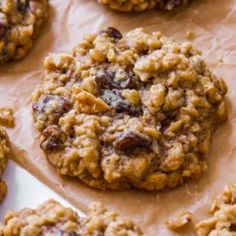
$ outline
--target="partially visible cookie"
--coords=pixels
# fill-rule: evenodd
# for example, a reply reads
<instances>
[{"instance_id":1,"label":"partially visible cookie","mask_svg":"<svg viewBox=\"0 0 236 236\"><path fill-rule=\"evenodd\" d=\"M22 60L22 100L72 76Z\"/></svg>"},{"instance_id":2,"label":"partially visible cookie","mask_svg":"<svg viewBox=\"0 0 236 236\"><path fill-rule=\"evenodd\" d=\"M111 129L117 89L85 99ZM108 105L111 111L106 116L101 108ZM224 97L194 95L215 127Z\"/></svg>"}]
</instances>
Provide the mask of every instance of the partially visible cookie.
<instances>
[{"instance_id":1,"label":"partially visible cookie","mask_svg":"<svg viewBox=\"0 0 236 236\"><path fill-rule=\"evenodd\" d=\"M98 2L103 4L111 8L112 9L125 12L139 12L156 8L163 9L171 10L177 7L179 7L184 5L189 1L187 0L134 0L98 0Z\"/></svg>"},{"instance_id":2,"label":"partially visible cookie","mask_svg":"<svg viewBox=\"0 0 236 236\"><path fill-rule=\"evenodd\" d=\"M7 193L7 186L5 182L1 180L0 181L0 204L5 197Z\"/></svg>"},{"instance_id":3,"label":"partially visible cookie","mask_svg":"<svg viewBox=\"0 0 236 236\"><path fill-rule=\"evenodd\" d=\"M71 54L57 54L48 56L45 61L45 67L46 73L43 84L37 89L33 98L33 113L36 126L41 133L41 147L45 152L49 161L57 170L59 174L78 178L91 187L102 189L136 188L151 191L157 191L163 189L174 188L190 179L198 179L206 169L206 157L210 148L211 138L217 126L227 119L227 112L225 98L227 87L222 79L213 74L201 56L200 52L189 43L178 43L157 32L150 34L145 33L142 29L135 29L123 36L116 28L109 28L97 34L90 35L79 44Z\"/></svg>"},{"instance_id":4,"label":"partially visible cookie","mask_svg":"<svg viewBox=\"0 0 236 236\"><path fill-rule=\"evenodd\" d=\"M236 234L236 185L228 185L230 186L226 186L222 194L217 197L216 198L213 202L211 206L210 211L211 217L208 219L202 221L196 225L196 232L198 236L235 236Z\"/></svg>"},{"instance_id":5,"label":"partially visible cookie","mask_svg":"<svg viewBox=\"0 0 236 236\"><path fill-rule=\"evenodd\" d=\"M5 63L11 60L17 60L23 58L29 52L33 45L33 41L34 41L43 23L46 19L48 14L48 0L1 0L0 3L0 64Z\"/></svg>"},{"instance_id":6,"label":"partially visible cookie","mask_svg":"<svg viewBox=\"0 0 236 236\"><path fill-rule=\"evenodd\" d=\"M14 113L12 109L8 107L1 107L0 110L0 202L3 200L7 192L7 186L1 179L1 177L6 167L8 160L8 156L10 152L9 140L6 132L3 126L7 126L10 127L14 126L14 117L13 113Z\"/></svg>"},{"instance_id":7,"label":"partially visible cookie","mask_svg":"<svg viewBox=\"0 0 236 236\"><path fill-rule=\"evenodd\" d=\"M8 156L10 151L9 146L8 136L7 135L5 131L1 126L0 129L0 178L1 178L2 175L6 167L8 160ZM7 187L5 183L0 179L0 198L0 203L4 198L5 196L7 191Z\"/></svg>"},{"instance_id":8,"label":"partially visible cookie","mask_svg":"<svg viewBox=\"0 0 236 236\"><path fill-rule=\"evenodd\" d=\"M107 210L99 204L96 204L91 207L86 217L80 217L76 212L69 208L64 207L54 200L50 200L45 202L36 209L24 209L18 212L13 211L9 211L6 215L3 223L0 227L0 235L3 236L55 236L81 236L79 235L87 236L94 235L101 236L99 235L110 236L139 236L143 235L139 227L132 222L121 218L117 213Z\"/></svg>"}]
</instances>

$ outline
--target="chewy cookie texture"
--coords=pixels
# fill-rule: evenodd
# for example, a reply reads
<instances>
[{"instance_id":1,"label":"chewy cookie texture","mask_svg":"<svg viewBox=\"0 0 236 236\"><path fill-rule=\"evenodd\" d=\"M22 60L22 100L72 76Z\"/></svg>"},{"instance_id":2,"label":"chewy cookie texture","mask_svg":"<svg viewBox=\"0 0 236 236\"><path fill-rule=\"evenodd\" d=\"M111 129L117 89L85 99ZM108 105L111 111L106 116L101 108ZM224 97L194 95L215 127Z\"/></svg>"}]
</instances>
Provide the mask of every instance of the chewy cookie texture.
<instances>
[{"instance_id":1,"label":"chewy cookie texture","mask_svg":"<svg viewBox=\"0 0 236 236\"><path fill-rule=\"evenodd\" d=\"M6 167L8 160L8 156L10 152L8 136L5 130L2 126L5 126L12 127L14 124L13 110L12 109L7 107L2 107L4 108L0 108L0 178L1 178L2 175ZM4 198L7 192L7 187L5 183L0 179L0 201L1 202Z\"/></svg>"},{"instance_id":2,"label":"chewy cookie texture","mask_svg":"<svg viewBox=\"0 0 236 236\"><path fill-rule=\"evenodd\" d=\"M210 210L211 217L208 219L201 221L196 227L196 232L198 236L232 236L236 235L236 185L228 185L230 186L226 186L222 194L217 197L216 198L213 202L211 207Z\"/></svg>"},{"instance_id":3,"label":"chewy cookie texture","mask_svg":"<svg viewBox=\"0 0 236 236\"><path fill-rule=\"evenodd\" d=\"M98 0L98 2L110 7L112 9L125 12L139 12L147 10L156 8L163 9L171 10L177 7L179 7L184 5L189 1L187 0Z\"/></svg>"},{"instance_id":4,"label":"chewy cookie texture","mask_svg":"<svg viewBox=\"0 0 236 236\"><path fill-rule=\"evenodd\" d=\"M57 170L59 174L78 178L89 186L100 189L112 189L135 188L153 191L175 187L190 179L199 178L206 169L206 156L209 150L212 135L217 126L227 119L225 99L227 88L223 80L212 73L202 58L200 52L189 43L178 43L166 37L159 32L148 34L141 29L136 29L123 35L113 27L99 33L87 36L70 54L54 54L46 58L45 63L46 72L44 82L36 91L33 97L33 113L36 126L41 133L41 146L50 162Z\"/></svg>"},{"instance_id":5,"label":"chewy cookie texture","mask_svg":"<svg viewBox=\"0 0 236 236\"><path fill-rule=\"evenodd\" d=\"M6 167L7 163L7 157L9 154L9 150L8 139L7 135L5 131L1 126L0 128L0 177L1 177ZM5 183L0 179L0 203L3 200L5 196L7 191L7 187Z\"/></svg>"},{"instance_id":6,"label":"chewy cookie texture","mask_svg":"<svg viewBox=\"0 0 236 236\"><path fill-rule=\"evenodd\" d=\"M86 217L79 217L76 212L69 208L64 207L54 200L48 200L36 209L24 209L18 212L10 211L6 214L3 224L0 227L0 236L81 236L79 235L88 236L96 235L98 236L102 235L107 236L141 236L143 235L140 229L131 221L121 218L116 212L108 211L102 206L96 203L91 206Z\"/></svg>"},{"instance_id":7,"label":"chewy cookie texture","mask_svg":"<svg viewBox=\"0 0 236 236\"><path fill-rule=\"evenodd\" d=\"M6 63L11 60L17 60L23 58L29 52L33 45L33 41L34 41L44 21L46 20L48 12L48 0L1 0L0 3L0 64Z\"/></svg>"}]
</instances>

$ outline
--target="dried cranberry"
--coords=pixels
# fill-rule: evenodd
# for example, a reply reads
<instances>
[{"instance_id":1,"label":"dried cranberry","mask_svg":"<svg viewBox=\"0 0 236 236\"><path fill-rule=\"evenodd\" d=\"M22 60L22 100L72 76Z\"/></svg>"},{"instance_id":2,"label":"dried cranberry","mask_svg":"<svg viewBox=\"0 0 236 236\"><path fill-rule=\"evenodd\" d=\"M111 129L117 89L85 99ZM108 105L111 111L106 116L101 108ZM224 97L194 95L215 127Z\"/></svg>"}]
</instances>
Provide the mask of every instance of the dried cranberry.
<instances>
[{"instance_id":1,"label":"dried cranberry","mask_svg":"<svg viewBox=\"0 0 236 236\"><path fill-rule=\"evenodd\" d=\"M133 149L137 147L148 147L150 146L152 141L150 137L148 137L148 136L136 131L129 131L121 134L120 138L114 143L114 147L115 151L119 152L120 151L124 151Z\"/></svg>"},{"instance_id":2,"label":"dried cranberry","mask_svg":"<svg viewBox=\"0 0 236 236\"><path fill-rule=\"evenodd\" d=\"M64 142L65 142L67 137L65 133L61 130L60 129L58 126L54 125L52 126L50 126L45 129L42 134L43 140L41 143L40 147L45 151L52 151L56 150L61 149L64 147Z\"/></svg>"}]
</instances>

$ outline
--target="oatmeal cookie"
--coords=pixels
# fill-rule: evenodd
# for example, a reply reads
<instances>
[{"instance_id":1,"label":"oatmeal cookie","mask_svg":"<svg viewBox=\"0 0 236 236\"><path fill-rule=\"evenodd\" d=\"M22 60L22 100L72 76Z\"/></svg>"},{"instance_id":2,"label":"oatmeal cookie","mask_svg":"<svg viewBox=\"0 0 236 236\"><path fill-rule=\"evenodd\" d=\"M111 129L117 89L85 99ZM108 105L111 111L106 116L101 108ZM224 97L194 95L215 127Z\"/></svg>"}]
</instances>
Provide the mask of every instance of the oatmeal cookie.
<instances>
[{"instance_id":1,"label":"oatmeal cookie","mask_svg":"<svg viewBox=\"0 0 236 236\"><path fill-rule=\"evenodd\" d=\"M196 227L196 231L198 236L232 236L236 235L236 185L228 185L230 186L226 186L222 194L220 195L214 200L210 210L211 217L208 219L201 221Z\"/></svg>"},{"instance_id":2,"label":"oatmeal cookie","mask_svg":"<svg viewBox=\"0 0 236 236\"><path fill-rule=\"evenodd\" d=\"M0 110L0 178L1 178L2 175L6 167L8 160L8 156L10 152L8 136L5 130L2 126L6 126L10 127L14 126L14 117L13 113L14 113L12 109L8 107L1 107ZM7 192L7 187L5 183L0 179L0 201L1 202L4 198Z\"/></svg>"},{"instance_id":3,"label":"oatmeal cookie","mask_svg":"<svg viewBox=\"0 0 236 236\"><path fill-rule=\"evenodd\" d=\"M0 3L0 64L6 63L8 61L13 60L17 60L23 58L29 52L32 47L33 43L44 21L46 20L48 12L48 0L1 0Z\"/></svg>"},{"instance_id":4,"label":"oatmeal cookie","mask_svg":"<svg viewBox=\"0 0 236 236\"><path fill-rule=\"evenodd\" d=\"M98 0L98 2L105 5L110 7L112 9L125 12L139 12L147 10L156 8L163 9L171 10L177 7L179 7L184 5L189 1L187 0L140 0Z\"/></svg>"},{"instance_id":5,"label":"oatmeal cookie","mask_svg":"<svg viewBox=\"0 0 236 236\"><path fill-rule=\"evenodd\" d=\"M0 236L26 236L30 235L35 236L53 236L57 235L70 236L77 236L81 235L86 236L94 235L115 236L141 236L143 235L140 229L131 221L121 218L116 212L108 211L102 206L99 204L93 204L89 211L87 216L83 217L79 217L77 213L71 209L64 207L54 200L49 200L44 203L34 210L35 209L24 209L18 212L9 211L5 217L2 225L0 225Z\"/></svg>"},{"instance_id":6,"label":"oatmeal cookie","mask_svg":"<svg viewBox=\"0 0 236 236\"><path fill-rule=\"evenodd\" d=\"M226 120L227 116L225 98L227 88L223 80L212 73L202 58L199 51L194 48L191 43L177 43L157 32L150 34L145 33L142 29L136 29L123 36L116 28L110 28L97 34L89 35L74 49L72 54L57 54L48 56L45 61L45 68L46 72L44 82L36 91L33 97L33 113L36 126L41 133L41 147L45 152L48 159L57 170L59 174L78 178L92 187L102 189L119 189L132 187L152 191L175 187L190 179L197 179L206 168L206 156L209 150L212 135L217 125Z\"/></svg>"},{"instance_id":7,"label":"oatmeal cookie","mask_svg":"<svg viewBox=\"0 0 236 236\"><path fill-rule=\"evenodd\" d=\"M7 158L9 154L9 146L8 137L5 131L1 126L0 128L0 178L1 178L2 175L6 167L8 158ZM0 179L0 197L0 202L3 200L5 196L7 191L7 187L5 183Z\"/></svg>"}]
</instances>

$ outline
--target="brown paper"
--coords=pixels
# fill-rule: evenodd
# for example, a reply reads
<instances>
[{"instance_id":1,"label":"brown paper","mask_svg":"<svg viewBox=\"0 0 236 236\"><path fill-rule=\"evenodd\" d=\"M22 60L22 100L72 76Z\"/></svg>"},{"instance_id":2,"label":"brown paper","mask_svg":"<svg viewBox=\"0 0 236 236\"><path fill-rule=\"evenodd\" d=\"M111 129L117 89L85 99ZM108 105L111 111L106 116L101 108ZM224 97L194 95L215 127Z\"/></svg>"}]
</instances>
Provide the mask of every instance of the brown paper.
<instances>
[{"instance_id":1,"label":"brown paper","mask_svg":"<svg viewBox=\"0 0 236 236\"><path fill-rule=\"evenodd\" d=\"M95 200L104 203L108 208L117 210L124 216L132 219L141 226L147 235L172 235L173 233L167 229L164 223L167 219L182 210L189 210L194 214L194 223L207 216L207 209L213 195L220 192L225 184L236 182L236 84L235 78L236 64L236 0L195 0L191 5L174 12L160 12L156 11L139 14L122 14L111 11L99 5L96 0L50 0L50 18L44 26L40 36L36 41L32 52L23 60L7 64L0 67L0 105L10 105L16 110L16 128L8 131L13 145L14 158L21 165L32 173L38 178L82 210L86 210L89 203ZM68 52L82 39L85 34L96 32L108 26L114 26L125 32L137 27L144 27L146 31L161 31L165 34L177 40L185 40L186 32L190 30L196 34L194 44L203 51L203 56L216 74L221 75L229 86L228 100L229 120L217 130L214 136L211 151L209 157L209 168L206 174L197 181L189 183L175 190L158 193L147 193L138 191L112 192L101 192L90 189L78 181L59 177L52 166L48 162L39 147L39 134L34 127L31 112L31 95L36 85L42 82L43 74L43 59L49 52ZM187 229L184 235L191 235Z\"/></svg>"}]
</instances>

